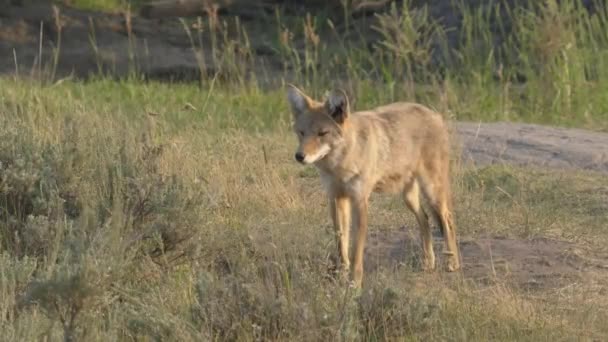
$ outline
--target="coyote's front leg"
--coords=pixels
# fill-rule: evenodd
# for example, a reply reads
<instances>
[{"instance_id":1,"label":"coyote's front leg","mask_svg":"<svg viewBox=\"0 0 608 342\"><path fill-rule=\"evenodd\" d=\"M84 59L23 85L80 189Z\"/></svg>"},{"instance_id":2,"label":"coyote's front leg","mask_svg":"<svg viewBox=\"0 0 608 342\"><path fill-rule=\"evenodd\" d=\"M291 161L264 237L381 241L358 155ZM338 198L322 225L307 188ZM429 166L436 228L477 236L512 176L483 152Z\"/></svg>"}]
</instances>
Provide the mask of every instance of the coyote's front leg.
<instances>
[{"instance_id":1,"label":"coyote's front leg","mask_svg":"<svg viewBox=\"0 0 608 342\"><path fill-rule=\"evenodd\" d=\"M363 276L363 266L364 251L367 233L368 202L367 197L361 198L356 198L352 200L353 208L353 218L354 222L353 226L357 228L357 238L354 257L353 281L356 288L361 288Z\"/></svg>"},{"instance_id":2,"label":"coyote's front leg","mask_svg":"<svg viewBox=\"0 0 608 342\"><path fill-rule=\"evenodd\" d=\"M351 210L350 199L343 194L338 194L332 193L329 197L330 211L335 231L336 243L340 257L341 263L342 274L348 276L350 268L349 246L350 238Z\"/></svg>"}]
</instances>

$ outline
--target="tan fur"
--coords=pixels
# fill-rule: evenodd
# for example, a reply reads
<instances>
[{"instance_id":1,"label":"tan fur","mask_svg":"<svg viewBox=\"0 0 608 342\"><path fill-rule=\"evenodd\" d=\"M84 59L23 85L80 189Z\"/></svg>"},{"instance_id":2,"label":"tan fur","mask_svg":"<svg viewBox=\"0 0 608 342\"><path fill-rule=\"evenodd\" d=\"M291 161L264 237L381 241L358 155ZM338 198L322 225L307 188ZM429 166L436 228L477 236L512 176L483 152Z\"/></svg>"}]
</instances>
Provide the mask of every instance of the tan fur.
<instances>
[{"instance_id":1,"label":"tan fur","mask_svg":"<svg viewBox=\"0 0 608 342\"><path fill-rule=\"evenodd\" d=\"M330 212L335 228L340 258L344 271L350 272L349 240L351 223L357 229L353 263L353 279L355 286L360 287L363 276L363 259L367 228L367 211L369 197L373 191L388 193L401 193L407 206L415 215L420 228L423 253L423 267L428 270L434 269L435 261L428 217L421 205L421 193L428 200L432 213L442 230L446 241L447 269L452 272L460 268L459 255L452 212L449 176L449 138L446 126L441 115L419 104L411 103L394 103L370 110L351 113L346 95L341 91L332 92L324 103L315 101L294 86L289 85L288 99L294 115L294 130L300 142L295 158L306 164L313 163L318 168L329 198Z\"/></svg>"}]
</instances>

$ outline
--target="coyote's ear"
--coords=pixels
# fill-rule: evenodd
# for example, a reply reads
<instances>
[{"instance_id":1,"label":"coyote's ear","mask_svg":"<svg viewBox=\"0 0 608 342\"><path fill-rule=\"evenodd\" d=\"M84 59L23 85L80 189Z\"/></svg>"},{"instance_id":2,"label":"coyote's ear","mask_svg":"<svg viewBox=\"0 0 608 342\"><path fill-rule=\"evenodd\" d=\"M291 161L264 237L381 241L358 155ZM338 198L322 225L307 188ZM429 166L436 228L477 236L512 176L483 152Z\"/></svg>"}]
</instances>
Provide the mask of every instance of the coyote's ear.
<instances>
[{"instance_id":1,"label":"coyote's ear","mask_svg":"<svg viewBox=\"0 0 608 342\"><path fill-rule=\"evenodd\" d=\"M325 105L327 109L329 114L338 124L342 124L347 118L349 114L349 103L348 98L346 94L343 90L335 90L330 92L327 98Z\"/></svg>"},{"instance_id":2,"label":"coyote's ear","mask_svg":"<svg viewBox=\"0 0 608 342\"><path fill-rule=\"evenodd\" d=\"M311 99L295 86L288 83L288 91L287 95L294 117L298 116L309 109L311 105Z\"/></svg>"}]
</instances>

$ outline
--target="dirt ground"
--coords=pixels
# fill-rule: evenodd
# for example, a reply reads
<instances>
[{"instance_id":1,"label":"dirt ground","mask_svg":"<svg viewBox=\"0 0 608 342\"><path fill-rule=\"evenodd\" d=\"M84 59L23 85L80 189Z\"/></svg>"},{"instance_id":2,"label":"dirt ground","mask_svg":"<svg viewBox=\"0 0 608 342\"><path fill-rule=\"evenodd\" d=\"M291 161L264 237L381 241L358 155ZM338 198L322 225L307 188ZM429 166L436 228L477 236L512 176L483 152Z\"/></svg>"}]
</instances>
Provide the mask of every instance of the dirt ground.
<instances>
[{"instance_id":1,"label":"dirt ground","mask_svg":"<svg viewBox=\"0 0 608 342\"><path fill-rule=\"evenodd\" d=\"M498 163L505 163L514 165L567 170L585 170L601 172L608 172L608 134L579 129L570 129L528 124L502 122L498 123L474 123L458 122L455 127L462 146L463 160L478 165L484 165Z\"/></svg>"},{"instance_id":2,"label":"dirt ground","mask_svg":"<svg viewBox=\"0 0 608 342\"><path fill-rule=\"evenodd\" d=\"M478 285L505 284L524 291L553 290L573 285L584 284L585 288L591 288L608 281L608 256L600 255L574 243L545 238L536 238L527 240L490 236L485 237L460 237L459 243L463 265L462 274L464 278ZM421 252L418 228L403 226L397 230L370 231L366 251L366 270L372 273L380 269L390 269L404 265L418 269ZM442 266L443 239L439 236L434 236L434 245L438 269ZM457 276L457 273L442 273L448 276Z\"/></svg>"},{"instance_id":3,"label":"dirt ground","mask_svg":"<svg viewBox=\"0 0 608 342\"><path fill-rule=\"evenodd\" d=\"M133 18L131 31L127 31L125 17L113 14L90 13L63 8L61 12L62 31L56 77L76 76L83 77L102 69L119 76L127 73L131 59L128 54L130 43L134 41L134 51L145 51L135 57L139 66L149 78L162 78L199 79L198 66L183 27L176 21L167 22ZM463 160L477 165L500 163L559 169L578 169L608 173L608 134L577 129L566 129L514 123L487 123L483 124L462 122L455 125L456 135L462 145ZM526 289L557 288L583 279L587 282L606 280L608 276L608 257L590 254L581 247L567 242L546 239L520 240L492 237L471 239L462 236L461 245L465 277L484 283L498 278ZM0 62L0 74L28 74L37 70L39 65L39 46L42 46L42 60L50 61L53 49L59 45L59 34L49 5L22 8L18 7L0 8ZM403 227L398 230L387 232L370 231L368 258L368 268L392 267L407 259L414 261L419 246L417 228ZM251 24L248 28L257 39L252 46L256 58L262 56L271 59L268 35ZM441 250L441 239L436 239L438 256ZM42 31L43 45L38 44ZM212 74L215 66L207 65Z\"/></svg>"}]
</instances>

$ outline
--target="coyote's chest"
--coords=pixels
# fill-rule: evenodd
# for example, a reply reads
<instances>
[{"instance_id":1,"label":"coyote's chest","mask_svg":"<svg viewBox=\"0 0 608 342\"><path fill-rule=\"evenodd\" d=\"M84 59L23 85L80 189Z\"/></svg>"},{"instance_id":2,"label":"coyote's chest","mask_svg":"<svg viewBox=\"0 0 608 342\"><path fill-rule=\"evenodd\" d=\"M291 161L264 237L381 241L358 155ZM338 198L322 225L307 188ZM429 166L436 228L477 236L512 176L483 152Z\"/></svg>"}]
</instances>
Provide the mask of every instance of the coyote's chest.
<instances>
[{"instance_id":1,"label":"coyote's chest","mask_svg":"<svg viewBox=\"0 0 608 342\"><path fill-rule=\"evenodd\" d=\"M356 195L360 194L363 187L364 180L359 171L360 170L339 170L342 172L329 172L323 169L319 169L322 183L324 187L327 191Z\"/></svg>"},{"instance_id":2,"label":"coyote's chest","mask_svg":"<svg viewBox=\"0 0 608 342\"><path fill-rule=\"evenodd\" d=\"M392 172L382 176L374 175L370 175L353 170L348 172L334 173L329 173L321 169L320 172L322 184L326 190L354 195L358 195L364 193L368 193L371 191L382 193L397 193L403 190L405 184L411 179L410 175L404 173Z\"/></svg>"}]
</instances>

